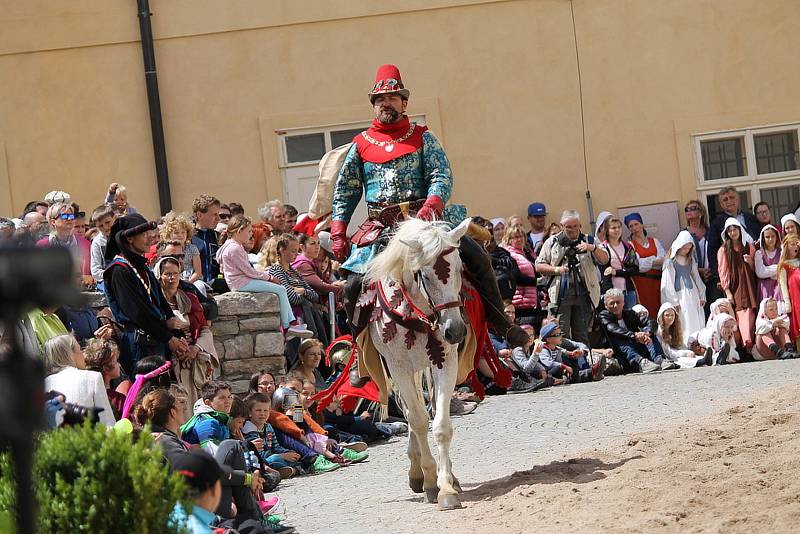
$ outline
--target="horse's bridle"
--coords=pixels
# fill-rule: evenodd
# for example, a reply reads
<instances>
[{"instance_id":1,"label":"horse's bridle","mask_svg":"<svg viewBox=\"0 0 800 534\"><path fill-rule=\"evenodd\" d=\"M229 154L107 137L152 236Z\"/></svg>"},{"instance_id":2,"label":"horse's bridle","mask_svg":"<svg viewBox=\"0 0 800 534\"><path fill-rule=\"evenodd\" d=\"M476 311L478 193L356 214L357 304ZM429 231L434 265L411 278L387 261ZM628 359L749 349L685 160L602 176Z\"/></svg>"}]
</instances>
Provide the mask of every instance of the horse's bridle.
<instances>
[{"instance_id":1,"label":"horse's bridle","mask_svg":"<svg viewBox=\"0 0 800 534\"><path fill-rule=\"evenodd\" d=\"M433 313L429 316L416 306L401 284L399 288L402 295L411 308L412 312L416 315L418 319L424 323L433 331L437 330L440 319L440 312L447 309L456 308L461 308L464 303L463 298L439 304L434 303L426 286L425 278L420 271L415 271L413 275L415 281L424 295ZM454 247L448 247L439 254L438 258L442 258L457 249Z\"/></svg>"}]
</instances>

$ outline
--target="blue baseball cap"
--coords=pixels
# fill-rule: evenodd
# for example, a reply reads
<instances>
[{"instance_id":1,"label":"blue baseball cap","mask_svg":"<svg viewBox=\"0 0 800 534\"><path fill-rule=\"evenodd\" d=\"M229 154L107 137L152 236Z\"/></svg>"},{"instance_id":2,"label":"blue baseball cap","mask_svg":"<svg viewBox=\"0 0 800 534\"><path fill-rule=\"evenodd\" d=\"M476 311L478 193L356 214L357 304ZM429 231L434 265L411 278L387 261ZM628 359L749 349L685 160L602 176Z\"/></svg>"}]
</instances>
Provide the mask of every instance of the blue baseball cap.
<instances>
[{"instance_id":1,"label":"blue baseball cap","mask_svg":"<svg viewBox=\"0 0 800 534\"><path fill-rule=\"evenodd\" d=\"M542 216L547 215L546 207L543 203L537 202L533 202L528 207L528 216Z\"/></svg>"},{"instance_id":2,"label":"blue baseball cap","mask_svg":"<svg viewBox=\"0 0 800 534\"><path fill-rule=\"evenodd\" d=\"M540 334L540 339L545 340L549 338L554 337L553 334L556 330L560 331L560 324L556 322L551 322L553 323L548 323L544 325L541 329Z\"/></svg>"}]
</instances>

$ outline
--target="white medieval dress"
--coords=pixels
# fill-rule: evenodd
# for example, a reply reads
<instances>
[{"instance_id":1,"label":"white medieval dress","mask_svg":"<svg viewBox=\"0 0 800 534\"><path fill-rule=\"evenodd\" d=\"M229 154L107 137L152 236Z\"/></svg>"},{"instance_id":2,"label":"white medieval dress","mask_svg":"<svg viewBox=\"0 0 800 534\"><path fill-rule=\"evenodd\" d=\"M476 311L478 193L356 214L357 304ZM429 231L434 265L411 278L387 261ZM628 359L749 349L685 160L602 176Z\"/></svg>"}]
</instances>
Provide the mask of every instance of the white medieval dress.
<instances>
[{"instance_id":1,"label":"white medieval dress","mask_svg":"<svg viewBox=\"0 0 800 534\"><path fill-rule=\"evenodd\" d=\"M689 339L706 326L705 314L701 302L705 297L706 288L699 273L694 253L690 252L686 258L686 264L676 259L677 251L686 244L694 245L694 241L690 233L685 230L679 233L672 245L663 265L661 284L661 302L672 304L679 312L683 333L683 342L688 345Z\"/></svg>"}]
</instances>

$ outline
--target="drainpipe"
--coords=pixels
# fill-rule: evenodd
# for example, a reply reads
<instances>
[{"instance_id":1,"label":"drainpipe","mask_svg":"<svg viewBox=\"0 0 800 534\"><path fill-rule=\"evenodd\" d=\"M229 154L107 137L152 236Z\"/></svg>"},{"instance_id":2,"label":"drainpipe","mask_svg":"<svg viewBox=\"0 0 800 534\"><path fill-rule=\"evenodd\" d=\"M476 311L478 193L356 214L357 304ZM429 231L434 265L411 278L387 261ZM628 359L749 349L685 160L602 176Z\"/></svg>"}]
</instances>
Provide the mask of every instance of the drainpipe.
<instances>
[{"instance_id":1,"label":"drainpipe","mask_svg":"<svg viewBox=\"0 0 800 534\"><path fill-rule=\"evenodd\" d=\"M594 213L592 197L591 198L591 193L588 189L585 194L586 199L589 218L592 235L595 235L596 231L596 222Z\"/></svg>"},{"instance_id":2,"label":"drainpipe","mask_svg":"<svg viewBox=\"0 0 800 534\"><path fill-rule=\"evenodd\" d=\"M149 111L157 184L161 214L165 214L172 209L167 160L160 103L152 30L150 19L151 15L148 0L137 0L137 15L139 20Z\"/></svg>"}]
</instances>

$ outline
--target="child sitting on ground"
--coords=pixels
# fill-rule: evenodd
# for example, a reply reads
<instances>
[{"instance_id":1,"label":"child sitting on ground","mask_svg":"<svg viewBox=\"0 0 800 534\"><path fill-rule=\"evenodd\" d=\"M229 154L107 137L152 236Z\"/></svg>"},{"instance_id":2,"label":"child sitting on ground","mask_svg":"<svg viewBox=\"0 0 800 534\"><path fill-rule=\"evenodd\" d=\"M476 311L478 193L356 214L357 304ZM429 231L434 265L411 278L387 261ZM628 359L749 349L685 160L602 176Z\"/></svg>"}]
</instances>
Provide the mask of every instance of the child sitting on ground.
<instances>
[{"instance_id":1,"label":"child sitting on ground","mask_svg":"<svg viewBox=\"0 0 800 534\"><path fill-rule=\"evenodd\" d=\"M242 429L245 439L256 448L260 457L269 467L278 470L282 478L288 478L296 474L300 474L304 472L298 453L285 448L278 442L273 427L267 422L271 408L271 398L264 393L253 393L247 397L245 402L248 414L248 418Z\"/></svg>"},{"instance_id":2,"label":"child sitting on ground","mask_svg":"<svg viewBox=\"0 0 800 534\"><path fill-rule=\"evenodd\" d=\"M538 358L543 344L540 340L536 340L532 325L522 325L528 335L528 339L524 346L517 346L512 349L510 358L501 359L512 371L514 378L508 391L512 393L529 392L540 388L563 383L560 379L556 379L549 375L548 371Z\"/></svg>"},{"instance_id":3,"label":"child sitting on ground","mask_svg":"<svg viewBox=\"0 0 800 534\"><path fill-rule=\"evenodd\" d=\"M789 319L787 315L779 313L779 303L773 298L765 298L760 304L756 322L756 343L752 354L755 360L789 359L798 357L790 340L788 332L789 326Z\"/></svg>"},{"instance_id":4,"label":"child sitting on ground","mask_svg":"<svg viewBox=\"0 0 800 534\"><path fill-rule=\"evenodd\" d=\"M733 316L726 313L718 313L714 318L712 325L701 330L698 334L698 341L701 346L711 349L713 365L719 365L739 362L741 357L737 348L736 334L737 328L737 323Z\"/></svg>"},{"instance_id":5,"label":"child sitting on ground","mask_svg":"<svg viewBox=\"0 0 800 534\"><path fill-rule=\"evenodd\" d=\"M279 388L273 396L273 408L270 413L269 421L275 429L279 441L284 447L300 453L302 457L308 457L312 453L321 457L329 463L344 464L359 462L365 460L369 454L365 452L356 452L345 448L339 447L337 443L327 437L327 433L303 408L300 393L302 389L302 382L294 378L286 378L284 387ZM315 457L314 461L320 461L323 468L328 467L324 462Z\"/></svg>"},{"instance_id":6,"label":"child sitting on ground","mask_svg":"<svg viewBox=\"0 0 800 534\"><path fill-rule=\"evenodd\" d=\"M544 324L541 331L541 340L543 345L538 357L551 376L562 378L565 383L595 381L603 379L603 369L605 365L605 358L601 356L599 360L591 366L587 363L586 358L589 354L589 349L563 337L560 325L555 322Z\"/></svg>"},{"instance_id":7,"label":"child sitting on ground","mask_svg":"<svg viewBox=\"0 0 800 534\"><path fill-rule=\"evenodd\" d=\"M190 444L197 444L212 454L216 453L217 447L221 441L230 439L231 435L228 426L233 399L230 386L227 382L217 381L210 381L203 385L201 398L193 406L194 415L181 428L182 438Z\"/></svg>"},{"instance_id":8,"label":"child sitting on ground","mask_svg":"<svg viewBox=\"0 0 800 534\"><path fill-rule=\"evenodd\" d=\"M381 431L372 420L372 414L365 410L360 415L350 414L344 414L339 407L338 402L333 402L321 412L316 411L316 403L312 398L316 392L315 384L305 379L301 393L305 411L311 415L326 430L333 439L339 442L341 446L357 452L362 452L368 448L367 444L378 440L387 439L392 436L390 432Z\"/></svg>"},{"instance_id":9,"label":"child sitting on ground","mask_svg":"<svg viewBox=\"0 0 800 534\"><path fill-rule=\"evenodd\" d=\"M664 302L658 311L657 320L658 327L657 334L663 348L665 361L668 361L681 368L691 368L706 364L711 365L711 352L709 352L708 359L703 355L699 355L687 347L683 340L682 319L675 306L668 302ZM666 367L662 363L662 369Z\"/></svg>"}]
</instances>

